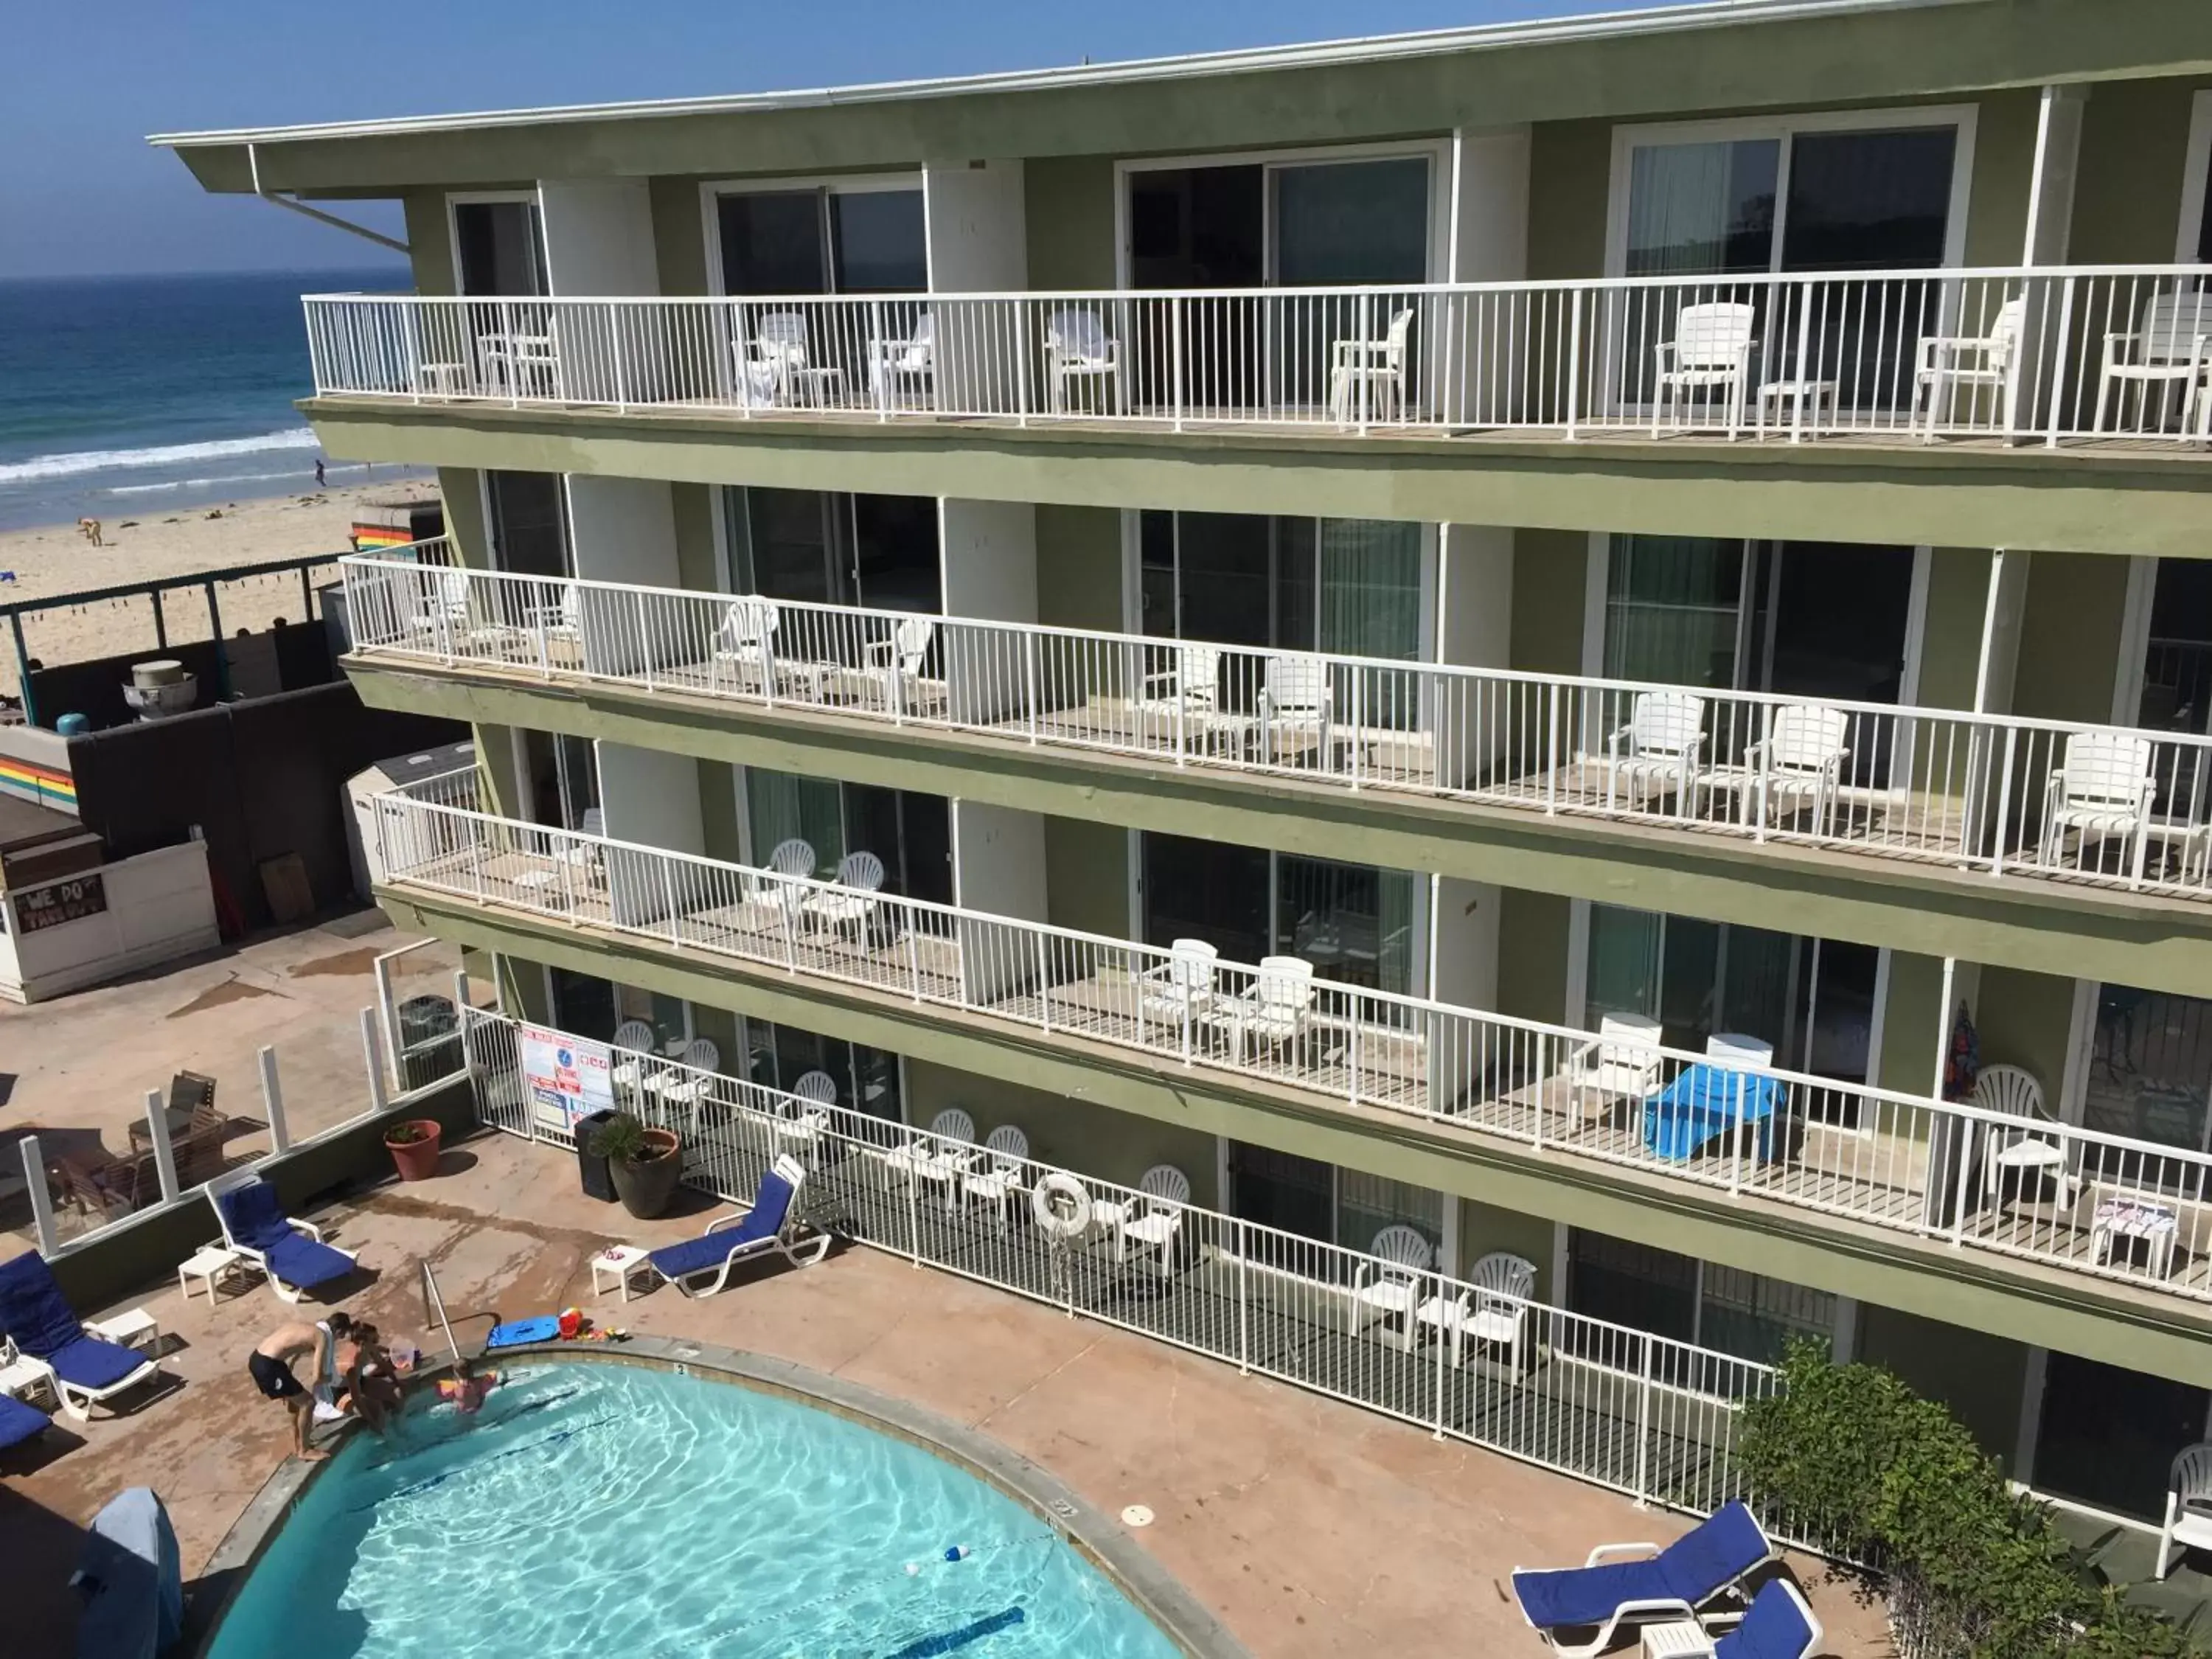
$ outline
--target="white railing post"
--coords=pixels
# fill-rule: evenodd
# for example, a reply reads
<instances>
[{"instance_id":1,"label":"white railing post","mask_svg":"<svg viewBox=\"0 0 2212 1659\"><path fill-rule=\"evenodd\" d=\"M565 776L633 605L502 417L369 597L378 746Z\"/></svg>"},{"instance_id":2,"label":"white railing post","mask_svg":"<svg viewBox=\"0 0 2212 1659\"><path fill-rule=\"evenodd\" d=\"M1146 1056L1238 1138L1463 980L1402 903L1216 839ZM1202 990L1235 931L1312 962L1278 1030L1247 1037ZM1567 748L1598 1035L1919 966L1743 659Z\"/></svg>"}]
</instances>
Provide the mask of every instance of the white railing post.
<instances>
[{"instance_id":1,"label":"white railing post","mask_svg":"<svg viewBox=\"0 0 2212 1659\"><path fill-rule=\"evenodd\" d=\"M2002 875L2004 865L2006 842L2009 830L2009 813L2013 787L2018 727L2008 725L2005 735L1996 820L1993 827L1990 873L1993 878Z\"/></svg>"},{"instance_id":2,"label":"white railing post","mask_svg":"<svg viewBox=\"0 0 2212 1659\"><path fill-rule=\"evenodd\" d=\"M1025 629L1022 635L1024 645L1024 692L1028 712L1028 736L1030 745L1034 746L1038 743L1039 731L1037 656L1037 635Z\"/></svg>"},{"instance_id":3,"label":"white railing post","mask_svg":"<svg viewBox=\"0 0 2212 1659\"><path fill-rule=\"evenodd\" d=\"M1035 934L1040 1026L1048 1036L1051 1032L1049 997L1050 990L1048 966L1047 936L1041 929Z\"/></svg>"},{"instance_id":4,"label":"white railing post","mask_svg":"<svg viewBox=\"0 0 2212 1659\"><path fill-rule=\"evenodd\" d=\"M1808 337L1814 291L1813 283L1796 285L1799 312L1796 331L1794 374L1795 380L1790 443L1802 443L1805 410L1812 398L1808 374ZM1736 396L1746 395L1741 390Z\"/></svg>"},{"instance_id":5,"label":"white railing post","mask_svg":"<svg viewBox=\"0 0 2212 1659\"><path fill-rule=\"evenodd\" d=\"M291 1140L283 1104L276 1052L273 1046L263 1046L258 1050L257 1057L261 1090L270 1142L270 1156L278 1156L289 1150Z\"/></svg>"},{"instance_id":6,"label":"white railing post","mask_svg":"<svg viewBox=\"0 0 2212 1659\"><path fill-rule=\"evenodd\" d=\"M1641 1334L1643 1357L1638 1398L1637 1442L1633 1484L1633 1502L1638 1509L1648 1507L1650 1433L1653 1386L1653 1355L1654 1340L1649 1334Z\"/></svg>"},{"instance_id":7,"label":"white railing post","mask_svg":"<svg viewBox=\"0 0 2212 1659\"><path fill-rule=\"evenodd\" d=\"M2070 338L2077 279L2070 275L2063 280L2057 343L2049 358L2052 365L2050 389L2050 411L2047 418L2045 441L2046 447L2057 447L2063 425L2063 390Z\"/></svg>"},{"instance_id":8,"label":"white railing post","mask_svg":"<svg viewBox=\"0 0 2212 1659\"><path fill-rule=\"evenodd\" d=\"M1569 330L1570 333L1564 430L1565 440L1571 441L1577 440L1579 413L1579 381L1581 362L1582 309L1580 290L1570 289L1563 291L1570 310Z\"/></svg>"},{"instance_id":9,"label":"white railing post","mask_svg":"<svg viewBox=\"0 0 2212 1659\"><path fill-rule=\"evenodd\" d=\"M378 1028L374 1009L365 1007L360 1011L360 1024L371 1112L380 1113L386 1109L388 1103Z\"/></svg>"},{"instance_id":10,"label":"white railing post","mask_svg":"<svg viewBox=\"0 0 2212 1659\"><path fill-rule=\"evenodd\" d=\"M392 984L391 957L387 953L373 958L372 968L378 1010L384 1036L388 1081L396 1085L399 1080L398 1070L401 1044L396 1008L396 996Z\"/></svg>"},{"instance_id":11,"label":"white railing post","mask_svg":"<svg viewBox=\"0 0 2212 1659\"><path fill-rule=\"evenodd\" d=\"M26 1189L33 1218L37 1248L42 1255L51 1256L59 1249L46 1173L40 1143L35 1133L27 1133L19 1144Z\"/></svg>"},{"instance_id":12,"label":"white railing post","mask_svg":"<svg viewBox=\"0 0 2212 1659\"><path fill-rule=\"evenodd\" d=\"M1172 390L1172 430L1182 431L1185 394L1184 299L1178 294L1170 299L1170 363ZM1123 404L1124 415L1128 412L1126 399Z\"/></svg>"},{"instance_id":13,"label":"white railing post","mask_svg":"<svg viewBox=\"0 0 2212 1659\"><path fill-rule=\"evenodd\" d=\"M880 301L871 301L868 307L869 337L866 347L872 392L877 404L878 422L888 422L891 416L890 390L893 377L887 357L887 339L883 328Z\"/></svg>"},{"instance_id":14,"label":"white railing post","mask_svg":"<svg viewBox=\"0 0 2212 1659\"><path fill-rule=\"evenodd\" d=\"M1250 1370L1249 1267L1250 1257L1249 1224L1240 1218L1234 1222L1237 1243L1237 1363L1240 1375L1249 1375Z\"/></svg>"},{"instance_id":15,"label":"white railing post","mask_svg":"<svg viewBox=\"0 0 2212 1659\"><path fill-rule=\"evenodd\" d=\"M638 634L642 673L646 688L650 692L655 689L653 677L653 651L647 593L641 588L638 592ZM589 613L583 592L579 590L579 616L580 633L585 618ZM585 659L589 665L589 653Z\"/></svg>"},{"instance_id":16,"label":"white railing post","mask_svg":"<svg viewBox=\"0 0 2212 1659\"><path fill-rule=\"evenodd\" d=\"M617 411L626 413L628 410L626 366L623 343L623 318L635 313L625 307L613 304L609 307L610 330L612 337L615 384L615 399Z\"/></svg>"},{"instance_id":17,"label":"white railing post","mask_svg":"<svg viewBox=\"0 0 2212 1659\"><path fill-rule=\"evenodd\" d=\"M146 1095L146 1118L162 1200L173 1204L179 1195L179 1180L166 1113L167 1108L164 1096L157 1090L149 1090Z\"/></svg>"}]
</instances>

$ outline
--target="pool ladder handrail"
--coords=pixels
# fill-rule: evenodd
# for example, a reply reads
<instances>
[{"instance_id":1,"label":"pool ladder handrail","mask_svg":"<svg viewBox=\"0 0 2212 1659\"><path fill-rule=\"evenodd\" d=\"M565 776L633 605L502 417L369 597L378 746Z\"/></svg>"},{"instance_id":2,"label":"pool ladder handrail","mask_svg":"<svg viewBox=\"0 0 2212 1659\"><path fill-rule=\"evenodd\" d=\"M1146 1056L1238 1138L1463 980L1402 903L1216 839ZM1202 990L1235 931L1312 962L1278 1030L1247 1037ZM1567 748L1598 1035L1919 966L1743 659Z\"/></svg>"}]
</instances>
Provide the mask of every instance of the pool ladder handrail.
<instances>
[{"instance_id":1,"label":"pool ladder handrail","mask_svg":"<svg viewBox=\"0 0 2212 1659\"><path fill-rule=\"evenodd\" d=\"M418 1259L421 1288L422 1292L424 1324L428 1326L434 1319L445 1335L451 1361L457 1363L463 1358L430 1263L427 1259ZM464 1322L475 1318L483 1318L495 1327L498 1322L498 1316L488 1310L461 1315Z\"/></svg>"}]
</instances>

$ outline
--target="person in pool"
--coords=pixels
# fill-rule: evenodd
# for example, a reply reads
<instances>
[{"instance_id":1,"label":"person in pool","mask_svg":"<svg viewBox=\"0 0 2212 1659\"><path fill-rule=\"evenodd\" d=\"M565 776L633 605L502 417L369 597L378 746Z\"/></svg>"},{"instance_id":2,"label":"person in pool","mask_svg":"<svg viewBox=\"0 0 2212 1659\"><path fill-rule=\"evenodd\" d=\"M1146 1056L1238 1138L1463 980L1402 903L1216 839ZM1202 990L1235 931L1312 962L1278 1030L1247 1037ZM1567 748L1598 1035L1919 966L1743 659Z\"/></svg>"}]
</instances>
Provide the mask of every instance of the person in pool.
<instances>
[{"instance_id":1,"label":"person in pool","mask_svg":"<svg viewBox=\"0 0 2212 1659\"><path fill-rule=\"evenodd\" d=\"M341 1410L350 1409L374 1431L382 1436L402 1401L396 1366L376 1327L362 1322L353 1328L353 1342L335 1402Z\"/></svg>"},{"instance_id":2,"label":"person in pool","mask_svg":"<svg viewBox=\"0 0 2212 1659\"><path fill-rule=\"evenodd\" d=\"M312 1373L319 1385L333 1374L338 1343L349 1337L353 1328L350 1316L340 1310L319 1322L295 1322L278 1328L262 1340L249 1355L248 1373L264 1398L284 1402L292 1419L295 1455L305 1461L327 1455L326 1452L311 1449L307 1441L316 1395L299 1381L292 1365L302 1355L312 1357Z\"/></svg>"},{"instance_id":3,"label":"person in pool","mask_svg":"<svg viewBox=\"0 0 2212 1659\"><path fill-rule=\"evenodd\" d=\"M453 1376L439 1379L436 1386L440 1401L450 1402L464 1415L472 1415L480 1410L485 1397L500 1379L497 1371L476 1372L469 1360L457 1359Z\"/></svg>"}]
</instances>

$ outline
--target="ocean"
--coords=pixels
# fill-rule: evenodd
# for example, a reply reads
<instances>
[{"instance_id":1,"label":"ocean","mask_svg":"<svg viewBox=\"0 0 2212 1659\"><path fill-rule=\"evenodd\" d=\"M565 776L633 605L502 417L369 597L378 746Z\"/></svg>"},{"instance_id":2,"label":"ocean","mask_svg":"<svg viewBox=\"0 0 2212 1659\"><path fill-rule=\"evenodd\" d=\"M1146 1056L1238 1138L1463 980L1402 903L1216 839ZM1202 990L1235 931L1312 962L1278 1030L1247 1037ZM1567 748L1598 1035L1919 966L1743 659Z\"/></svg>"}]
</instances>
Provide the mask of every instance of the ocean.
<instances>
[{"instance_id":1,"label":"ocean","mask_svg":"<svg viewBox=\"0 0 2212 1659\"><path fill-rule=\"evenodd\" d=\"M312 489L319 445L292 403L313 391L300 296L306 292L405 289L410 283L404 265L367 270L0 281L0 530L73 521L82 515L117 520ZM332 485L403 475L398 468L328 464Z\"/></svg>"}]
</instances>

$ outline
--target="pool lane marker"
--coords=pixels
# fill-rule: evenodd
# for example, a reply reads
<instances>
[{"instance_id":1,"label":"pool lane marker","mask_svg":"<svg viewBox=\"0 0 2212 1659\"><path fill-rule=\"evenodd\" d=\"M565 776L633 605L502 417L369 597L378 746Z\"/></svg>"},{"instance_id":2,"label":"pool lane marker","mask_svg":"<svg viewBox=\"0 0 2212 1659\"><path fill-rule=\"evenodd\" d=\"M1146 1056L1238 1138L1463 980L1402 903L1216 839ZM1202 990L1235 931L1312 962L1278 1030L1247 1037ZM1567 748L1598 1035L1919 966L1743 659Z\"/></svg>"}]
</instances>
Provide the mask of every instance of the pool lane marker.
<instances>
[{"instance_id":1,"label":"pool lane marker","mask_svg":"<svg viewBox=\"0 0 2212 1659\"><path fill-rule=\"evenodd\" d=\"M1024 1607L1018 1604L963 1626L921 1638L885 1655L884 1659L937 1659L997 1632L1025 1622Z\"/></svg>"}]
</instances>

